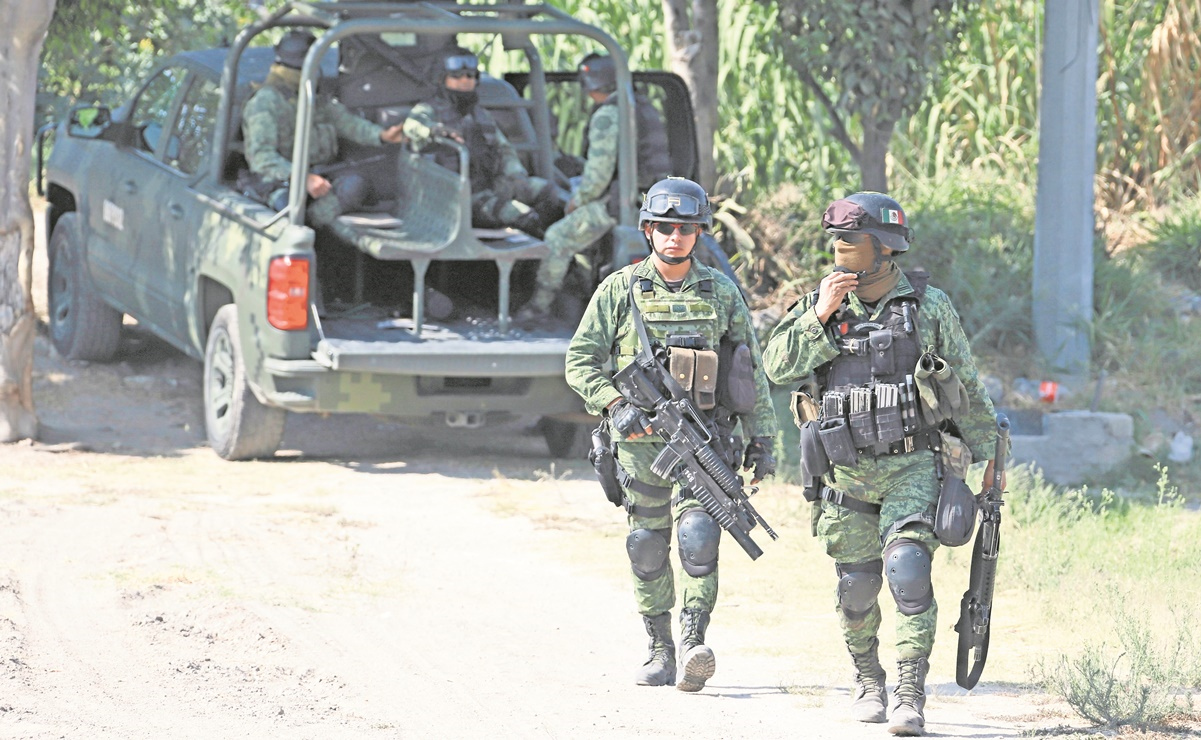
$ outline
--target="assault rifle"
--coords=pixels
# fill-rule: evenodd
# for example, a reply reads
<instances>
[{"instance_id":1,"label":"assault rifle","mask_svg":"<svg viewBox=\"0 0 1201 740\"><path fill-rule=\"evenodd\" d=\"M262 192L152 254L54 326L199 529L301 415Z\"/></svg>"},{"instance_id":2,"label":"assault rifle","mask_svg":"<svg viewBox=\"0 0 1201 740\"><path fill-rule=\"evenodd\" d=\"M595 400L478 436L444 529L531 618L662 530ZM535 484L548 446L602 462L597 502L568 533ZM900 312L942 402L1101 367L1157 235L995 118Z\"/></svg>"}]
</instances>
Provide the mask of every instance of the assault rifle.
<instances>
[{"instance_id":1,"label":"assault rifle","mask_svg":"<svg viewBox=\"0 0 1201 740\"><path fill-rule=\"evenodd\" d=\"M956 684L969 690L977 684L987 659L989 643L996 570L999 551L999 532L1003 491L1001 485L1009 445L1010 423L1006 415L997 413L997 439L993 463L993 475L988 488L977 496L981 519L974 546L970 571L969 586L962 599L960 618L954 629L959 633L956 673Z\"/></svg>"},{"instance_id":2,"label":"assault rifle","mask_svg":"<svg viewBox=\"0 0 1201 740\"><path fill-rule=\"evenodd\" d=\"M626 400L647 411L653 429L667 445L652 464L652 471L661 478L678 478L722 528L726 530L754 561L763 552L748 534L759 523L774 541L778 536L747 499L758 489L751 487L749 494L741 479L715 450L719 438L715 425L705 418L661 364L653 359L647 364L641 354L637 359L615 375L613 381Z\"/></svg>"}]
</instances>

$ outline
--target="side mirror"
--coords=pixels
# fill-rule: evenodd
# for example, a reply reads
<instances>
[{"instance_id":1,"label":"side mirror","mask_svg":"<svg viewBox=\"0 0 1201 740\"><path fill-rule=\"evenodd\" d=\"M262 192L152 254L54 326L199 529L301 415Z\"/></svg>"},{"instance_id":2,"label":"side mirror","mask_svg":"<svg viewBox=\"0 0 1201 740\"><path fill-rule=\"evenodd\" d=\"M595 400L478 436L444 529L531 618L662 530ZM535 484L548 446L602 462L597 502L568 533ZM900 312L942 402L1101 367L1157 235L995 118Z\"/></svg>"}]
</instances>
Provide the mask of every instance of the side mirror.
<instances>
[{"instance_id":1,"label":"side mirror","mask_svg":"<svg viewBox=\"0 0 1201 740\"><path fill-rule=\"evenodd\" d=\"M67 131L70 136L85 138L97 138L112 121L111 110L104 106L80 106L70 109Z\"/></svg>"}]
</instances>

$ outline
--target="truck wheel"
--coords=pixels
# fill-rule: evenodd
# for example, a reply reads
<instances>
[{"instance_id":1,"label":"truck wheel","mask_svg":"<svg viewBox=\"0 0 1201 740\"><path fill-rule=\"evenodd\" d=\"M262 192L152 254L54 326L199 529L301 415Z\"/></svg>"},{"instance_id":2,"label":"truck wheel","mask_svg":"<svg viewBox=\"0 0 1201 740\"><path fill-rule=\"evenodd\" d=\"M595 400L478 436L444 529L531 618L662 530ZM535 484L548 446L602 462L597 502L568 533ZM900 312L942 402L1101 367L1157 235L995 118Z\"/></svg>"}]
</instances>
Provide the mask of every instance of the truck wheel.
<instances>
[{"instance_id":1,"label":"truck wheel","mask_svg":"<svg viewBox=\"0 0 1201 740\"><path fill-rule=\"evenodd\" d=\"M240 344L236 305L229 304L222 307L217 313L210 329L206 345L203 382L206 431L209 444L218 455L227 460L242 460L272 456L282 439L286 418L285 410L266 406L259 402L248 384Z\"/></svg>"},{"instance_id":2,"label":"truck wheel","mask_svg":"<svg viewBox=\"0 0 1201 740\"><path fill-rule=\"evenodd\" d=\"M591 427L587 425L561 421L544 416L540 421L541 430L552 458L583 460L587 458L591 445Z\"/></svg>"},{"instance_id":3,"label":"truck wheel","mask_svg":"<svg viewBox=\"0 0 1201 740\"><path fill-rule=\"evenodd\" d=\"M53 345L64 358L75 360L108 361L114 356L119 346L123 314L100 300L96 294L84 262L78 232L78 213L66 213L59 219L53 231L48 248L49 269L47 283L49 310L49 328Z\"/></svg>"}]
</instances>

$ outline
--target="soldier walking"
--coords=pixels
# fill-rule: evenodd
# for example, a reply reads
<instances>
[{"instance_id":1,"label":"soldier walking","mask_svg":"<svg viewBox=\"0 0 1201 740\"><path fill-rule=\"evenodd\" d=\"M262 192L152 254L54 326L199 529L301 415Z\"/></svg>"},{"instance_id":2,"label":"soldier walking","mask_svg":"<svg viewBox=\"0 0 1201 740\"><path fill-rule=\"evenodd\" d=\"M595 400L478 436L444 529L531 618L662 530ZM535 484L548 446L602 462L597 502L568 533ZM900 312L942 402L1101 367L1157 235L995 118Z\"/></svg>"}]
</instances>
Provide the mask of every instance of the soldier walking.
<instances>
[{"instance_id":1,"label":"soldier walking","mask_svg":"<svg viewBox=\"0 0 1201 740\"><path fill-rule=\"evenodd\" d=\"M836 610L855 672L852 716L862 722L889 723L889 731L900 736L924 735L925 677L935 637L937 606L931 583L931 558L939 544L934 523L941 486L972 460L989 459L984 481L991 480L996 434L993 407L980 378L955 309L946 294L924 282L925 273L904 274L893 258L910 250L910 228L898 202L882 193L860 192L830 204L821 225L833 237L834 271L821 280L819 288L796 303L773 331L763 352L767 374L775 383L815 382L816 397L794 393L794 409L801 424L802 473L807 483L806 496L816 504L814 531L835 563L837 582ZM886 577L895 605L898 678L887 715L886 675L877 655L881 609L877 598Z\"/></svg>"},{"instance_id":2,"label":"soldier walking","mask_svg":"<svg viewBox=\"0 0 1201 740\"><path fill-rule=\"evenodd\" d=\"M741 436L718 423L729 467L753 469L753 484L775 471L772 444L777 431L758 345L746 304L737 286L719 272L699 263L692 255L699 233L713 223L707 194L697 183L678 177L656 182L645 195L639 221L651 248L651 258L608 276L593 295L569 347L566 362L566 381L583 398L588 412L603 416L615 442L618 473L630 530L626 543L637 605L650 638L648 659L636 673L636 683L651 686L676 685L681 691L698 692L716 671L715 653L704 642L718 593L718 552L722 528L688 490L652 472L652 463L665 447L653 432L648 414L622 397L611 376L633 362L642 347L636 324L640 316L650 343L670 354L675 347L712 358L711 369L694 373L697 408L741 426ZM671 610L675 605L677 579L681 590L680 635L681 674L677 685L676 647L672 637ZM673 578L669 555L674 521L681 569ZM720 388L716 379L728 376L729 383Z\"/></svg>"}]
</instances>

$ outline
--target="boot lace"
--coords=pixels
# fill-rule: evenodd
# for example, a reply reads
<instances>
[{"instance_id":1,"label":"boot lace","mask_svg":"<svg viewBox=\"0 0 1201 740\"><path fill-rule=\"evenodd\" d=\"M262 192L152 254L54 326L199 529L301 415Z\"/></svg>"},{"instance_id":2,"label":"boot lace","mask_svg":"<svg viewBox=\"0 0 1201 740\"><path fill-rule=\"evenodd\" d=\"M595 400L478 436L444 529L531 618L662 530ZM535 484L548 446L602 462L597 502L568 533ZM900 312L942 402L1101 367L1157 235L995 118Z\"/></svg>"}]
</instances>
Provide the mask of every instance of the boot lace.
<instances>
[{"instance_id":1,"label":"boot lace","mask_svg":"<svg viewBox=\"0 0 1201 740\"><path fill-rule=\"evenodd\" d=\"M864 692L878 690L883 688L884 673L872 651L867 653L850 653L855 667L855 681Z\"/></svg>"},{"instance_id":2,"label":"boot lace","mask_svg":"<svg viewBox=\"0 0 1201 740\"><path fill-rule=\"evenodd\" d=\"M920 684L921 680L920 673L920 659L910 661L898 661L898 680L893 695L899 704L905 704L916 707L917 702L925 696L924 691Z\"/></svg>"}]
</instances>

